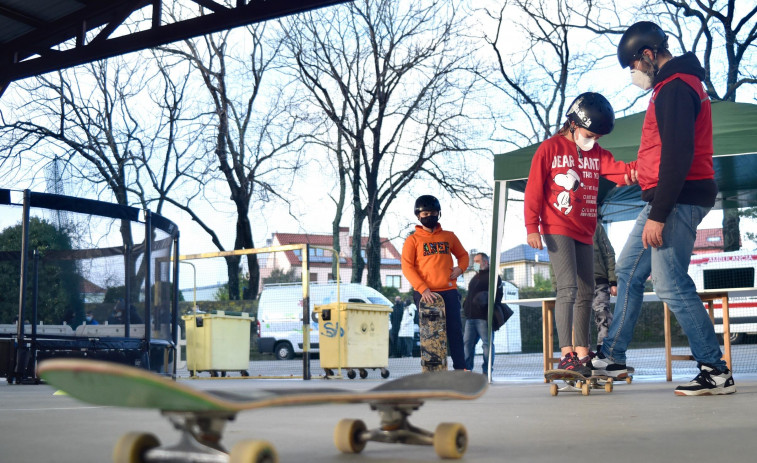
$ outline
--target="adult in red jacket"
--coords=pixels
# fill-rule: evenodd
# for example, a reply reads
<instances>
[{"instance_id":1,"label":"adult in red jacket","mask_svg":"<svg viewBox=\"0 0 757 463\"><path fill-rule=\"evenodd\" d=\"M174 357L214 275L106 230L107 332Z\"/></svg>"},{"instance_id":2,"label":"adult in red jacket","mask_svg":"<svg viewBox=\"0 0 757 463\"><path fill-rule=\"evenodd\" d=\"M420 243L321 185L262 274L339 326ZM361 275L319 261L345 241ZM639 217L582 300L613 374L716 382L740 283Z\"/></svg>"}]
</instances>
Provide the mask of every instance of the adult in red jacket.
<instances>
[{"instance_id":1,"label":"adult in red jacket","mask_svg":"<svg viewBox=\"0 0 757 463\"><path fill-rule=\"evenodd\" d=\"M705 395L734 393L735 387L731 373L723 360L713 325L702 305L694 283L687 273L698 225L714 204L717 193L712 160L713 151L710 100L701 83L705 72L695 55L689 52L674 58L667 48L667 37L660 27L653 23L644 21L632 25L623 35L618 46L618 58L622 67L630 67L632 83L645 90L653 89L643 126L637 161L638 179L646 205L640 213L617 262L618 295L611 327L593 364L596 373L619 377L626 376L626 354L641 307L645 281L651 275L655 291L662 301L666 302L688 337L693 356L701 372L691 382L678 386L674 393L678 395Z\"/></svg>"},{"instance_id":2,"label":"adult in red jacket","mask_svg":"<svg viewBox=\"0 0 757 463\"><path fill-rule=\"evenodd\" d=\"M600 175L623 185L632 175L632 166L614 160L612 154L598 145L596 140L612 131L614 124L614 112L609 102L601 94L588 92L578 96L566 114L567 119L560 131L540 145L532 160L525 196L524 214L528 245L542 250L542 235L549 251L550 261L555 273L557 293L555 308L555 318L561 354L559 369L573 370L587 376L591 374L588 339L594 287L593 254L593 237L597 221L597 198Z\"/></svg>"}]
</instances>

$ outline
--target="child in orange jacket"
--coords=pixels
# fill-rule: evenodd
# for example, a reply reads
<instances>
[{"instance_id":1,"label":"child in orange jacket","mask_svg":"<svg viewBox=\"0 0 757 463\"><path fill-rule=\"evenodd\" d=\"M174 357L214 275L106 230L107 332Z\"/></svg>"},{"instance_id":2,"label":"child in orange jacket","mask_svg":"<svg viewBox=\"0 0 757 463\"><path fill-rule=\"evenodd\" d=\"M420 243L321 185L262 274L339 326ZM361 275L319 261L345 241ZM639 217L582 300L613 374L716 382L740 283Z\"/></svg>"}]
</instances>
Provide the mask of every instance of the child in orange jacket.
<instances>
[{"instance_id":1,"label":"child in orange jacket","mask_svg":"<svg viewBox=\"0 0 757 463\"><path fill-rule=\"evenodd\" d=\"M402 253L402 272L414 288L414 299L416 306L420 306L420 300L431 304L437 296L441 296L445 302L447 338L454 369L465 369L460 296L457 290L456 280L469 265L469 254L452 231L444 231L437 221L441 215L440 203L436 197L424 194L416 199L414 213L422 225L416 225L415 232L405 240ZM456 267L453 261L453 254L458 262Z\"/></svg>"}]
</instances>

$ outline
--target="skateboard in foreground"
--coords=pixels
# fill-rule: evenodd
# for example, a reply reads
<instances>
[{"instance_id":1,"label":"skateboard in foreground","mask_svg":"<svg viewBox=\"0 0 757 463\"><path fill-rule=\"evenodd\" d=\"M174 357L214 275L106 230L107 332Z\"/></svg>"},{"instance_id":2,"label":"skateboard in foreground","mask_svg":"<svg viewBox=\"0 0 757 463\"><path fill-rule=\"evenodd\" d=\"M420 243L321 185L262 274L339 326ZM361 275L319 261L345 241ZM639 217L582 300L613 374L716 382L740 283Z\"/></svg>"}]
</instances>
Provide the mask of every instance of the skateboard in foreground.
<instances>
[{"instance_id":1,"label":"skateboard in foreground","mask_svg":"<svg viewBox=\"0 0 757 463\"><path fill-rule=\"evenodd\" d=\"M279 461L276 450L269 442L261 440L238 441L229 452L221 443L225 424L241 411L278 406L309 405L331 403L368 403L380 416L381 425L369 431L363 421L344 419L337 424L334 433L334 442L338 450L347 453L360 453L368 441L422 445L432 445L441 458L460 458L467 449L467 431L461 423L440 423L433 433L409 424L408 417L428 400L476 399L487 389L487 377L470 372L446 371L411 375L385 383L367 391L358 392L334 388L287 389L283 390L254 389L241 394L219 391L202 391L141 369L113 363L75 359L56 359L40 362L39 377L77 399L97 405L157 409L182 433L179 442L172 446L161 446L157 437L151 434L138 432L126 434L118 440L113 452L114 462L240 462L271 463Z\"/></svg>"},{"instance_id":2,"label":"skateboard in foreground","mask_svg":"<svg viewBox=\"0 0 757 463\"><path fill-rule=\"evenodd\" d=\"M420 347L422 372L447 370L447 346L446 323L446 310L443 298L438 293L431 293L437 297L432 304L427 304L421 300L419 303Z\"/></svg>"},{"instance_id":3,"label":"skateboard in foreground","mask_svg":"<svg viewBox=\"0 0 757 463\"><path fill-rule=\"evenodd\" d=\"M603 389L608 393L613 392L613 383L615 379L611 377L603 375L595 375L588 377L571 370L557 369L547 370L544 375L546 382L550 383L550 394L555 397L560 392L579 392L585 396L590 395L591 389ZM631 376L623 378L629 385L631 382ZM554 381L563 381L564 385L560 387Z\"/></svg>"}]
</instances>

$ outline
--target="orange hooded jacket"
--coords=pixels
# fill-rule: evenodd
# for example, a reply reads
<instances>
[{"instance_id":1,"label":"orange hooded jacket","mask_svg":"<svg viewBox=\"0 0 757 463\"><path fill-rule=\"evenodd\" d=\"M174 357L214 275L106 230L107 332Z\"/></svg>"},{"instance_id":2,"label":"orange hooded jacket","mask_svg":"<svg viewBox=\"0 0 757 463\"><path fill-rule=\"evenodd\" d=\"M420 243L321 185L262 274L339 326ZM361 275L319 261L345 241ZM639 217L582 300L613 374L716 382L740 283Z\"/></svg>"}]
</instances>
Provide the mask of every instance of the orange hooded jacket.
<instances>
[{"instance_id":1,"label":"orange hooded jacket","mask_svg":"<svg viewBox=\"0 0 757 463\"><path fill-rule=\"evenodd\" d=\"M422 294L427 288L433 291L445 291L457 288L456 281L449 278L454 266L452 255L456 257L458 266L464 271L469 265L469 254L452 231L443 231L441 225L437 225L433 232L428 232L421 225L416 225L415 232L405 240L402 253L402 271L415 290Z\"/></svg>"}]
</instances>

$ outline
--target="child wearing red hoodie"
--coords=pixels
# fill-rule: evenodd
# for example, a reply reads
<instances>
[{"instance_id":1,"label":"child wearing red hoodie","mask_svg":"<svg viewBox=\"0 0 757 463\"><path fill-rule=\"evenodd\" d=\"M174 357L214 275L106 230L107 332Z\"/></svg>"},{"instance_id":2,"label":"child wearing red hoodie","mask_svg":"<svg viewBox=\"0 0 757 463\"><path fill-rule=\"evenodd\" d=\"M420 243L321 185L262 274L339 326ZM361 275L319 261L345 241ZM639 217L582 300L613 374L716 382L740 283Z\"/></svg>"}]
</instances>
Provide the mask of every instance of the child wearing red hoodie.
<instances>
[{"instance_id":1,"label":"child wearing red hoodie","mask_svg":"<svg viewBox=\"0 0 757 463\"><path fill-rule=\"evenodd\" d=\"M452 231L444 231L437 221L441 215L440 203L436 197L424 194L416 199L414 213L421 223L415 227L415 232L405 240L402 252L402 272L414 288L414 300L417 307L422 299L425 303L432 303L438 294L445 301L447 338L454 369L465 369L460 295L457 289L456 280L469 265L469 254ZM452 258L453 254L457 261L456 267Z\"/></svg>"},{"instance_id":2,"label":"child wearing red hoodie","mask_svg":"<svg viewBox=\"0 0 757 463\"><path fill-rule=\"evenodd\" d=\"M534 155L525 192L525 208L524 215L528 243L532 248L542 249L542 236L547 247L555 276L557 289L555 309L555 318L562 358L557 368L576 371L588 377L592 374L589 360L589 334L594 286L593 257L593 237L597 221L597 198L600 175L618 184L631 184L635 177L635 162L628 164L615 160L611 153L594 142L602 136L611 132L614 126L614 111L608 101L598 93L586 92L575 99L566 114L567 120L558 133L542 143Z\"/></svg>"}]
</instances>

